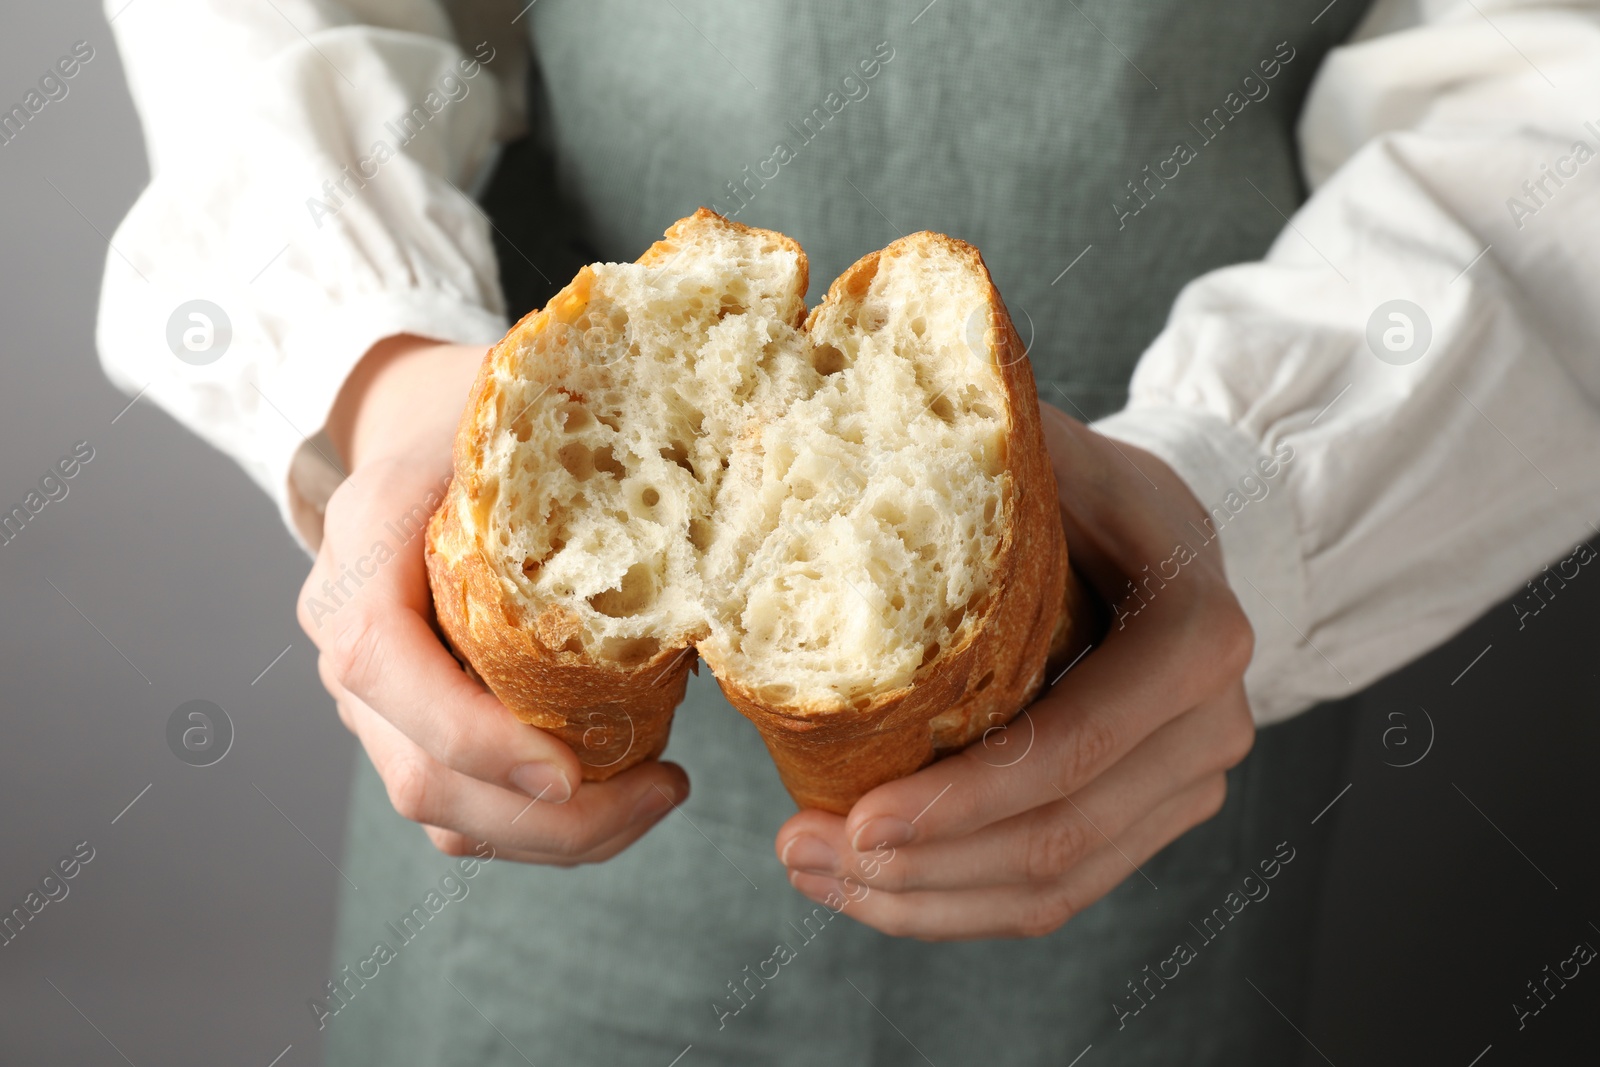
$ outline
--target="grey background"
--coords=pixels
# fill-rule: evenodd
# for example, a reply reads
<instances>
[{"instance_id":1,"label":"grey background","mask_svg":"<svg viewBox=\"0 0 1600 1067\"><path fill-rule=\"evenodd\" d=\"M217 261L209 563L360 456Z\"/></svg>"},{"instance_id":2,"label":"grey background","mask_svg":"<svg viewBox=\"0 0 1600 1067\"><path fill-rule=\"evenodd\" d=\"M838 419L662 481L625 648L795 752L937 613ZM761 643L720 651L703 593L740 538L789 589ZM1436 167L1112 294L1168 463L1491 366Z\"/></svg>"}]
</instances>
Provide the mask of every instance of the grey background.
<instances>
[{"instance_id":1,"label":"grey background","mask_svg":"<svg viewBox=\"0 0 1600 1067\"><path fill-rule=\"evenodd\" d=\"M234 465L143 400L112 422L129 401L103 379L92 337L106 240L147 180L142 142L109 31L96 3L6 4L0 31L0 99L13 103L75 40L88 39L97 55L0 155L0 320L3 324L4 384L0 389L0 500L12 507L79 439L91 442L96 456L0 555L5 732L0 753L0 907L8 912L73 844L87 839L97 852L61 902L50 904L0 955L0 1064L124 1063L96 1027L135 1064L267 1064L293 1042L280 1067L318 1062L304 1002L325 975L337 873L316 849L338 860L353 745L316 680L314 654L293 619L293 600L308 564L268 502ZM237 731L232 752L209 769L186 766L165 747L165 721L179 703L207 699L225 708ZM148 785L151 789L113 826L112 819ZM291 643L288 654L252 686L252 680Z\"/></svg>"},{"instance_id":2,"label":"grey background","mask_svg":"<svg viewBox=\"0 0 1600 1067\"><path fill-rule=\"evenodd\" d=\"M12 0L0 8L0 102L10 106L74 40L89 39L98 55L16 141L0 149L0 317L5 371L0 397L0 509L19 503L51 464L86 439L96 456L12 543L0 545L5 734L0 746L0 912L16 906L56 860L87 839L96 857L0 956L0 1063L101 1064L312 1064L320 1054L304 1003L325 976L353 747L316 680L314 652L293 621L293 601L307 564L266 499L227 461L142 400L132 406L103 380L93 350L94 316L106 240L147 179L140 136L99 5L83 0L26 6ZM1593 786L1600 727L1595 707L1600 571L1590 567L1522 632L1502 604L1457 640L1365 694L1345 793L1325 817L1339 821L1325 896L1313 1004L1292 1021L1308 1038L1304 1063L1544 1063L1593 1048L1600 979L1587 969L1520 1032L1509 1004L1544 967L1565 958L1579 939L1600 944L1600 876L1594 843L1600 804ZM174 707L193 699L213 700L230 714L237 736L227 757L211 768L190 768L168 752L163 732ZM1426 758L1408 769L1430 734L1419 708L1431 715L1436 738Z\"/></svg>"}]
</instances>

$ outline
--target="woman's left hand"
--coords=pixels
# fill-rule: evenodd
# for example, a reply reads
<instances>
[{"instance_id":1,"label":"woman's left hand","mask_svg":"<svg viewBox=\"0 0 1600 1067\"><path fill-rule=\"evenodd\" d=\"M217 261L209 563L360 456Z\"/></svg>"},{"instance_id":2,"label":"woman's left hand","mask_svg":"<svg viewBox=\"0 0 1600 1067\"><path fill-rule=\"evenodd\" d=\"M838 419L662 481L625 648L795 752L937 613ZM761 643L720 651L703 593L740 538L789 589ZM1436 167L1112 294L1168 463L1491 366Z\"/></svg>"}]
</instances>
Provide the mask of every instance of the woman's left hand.
<instances>
[{"instance_id":1,"label":"woman's left hand","mask_svg":"<svg viewBox=\"0 0 1600 1067\"><path fill-rule=\"evenodd\" d=\"M1152 455L1096 434L1048 405L1041 405L1074 567L1111 603L1127 595L1129 579L1183 558L1175 577L1143 587L1143 599L1130 600L1103 641L1005 728L950 758L866 794L846 817L807 809L786 822L775 843L796 890L886 933L932 940L1038 936L1052 932L1138 870L1136 866L1222 807L1227 771L1248 753L1255 734L1241 679L1252 654L1252 631L1226 580L1216 539L1201 544L1208 513L1171 469Z\"/></svg>"}]
</instances>

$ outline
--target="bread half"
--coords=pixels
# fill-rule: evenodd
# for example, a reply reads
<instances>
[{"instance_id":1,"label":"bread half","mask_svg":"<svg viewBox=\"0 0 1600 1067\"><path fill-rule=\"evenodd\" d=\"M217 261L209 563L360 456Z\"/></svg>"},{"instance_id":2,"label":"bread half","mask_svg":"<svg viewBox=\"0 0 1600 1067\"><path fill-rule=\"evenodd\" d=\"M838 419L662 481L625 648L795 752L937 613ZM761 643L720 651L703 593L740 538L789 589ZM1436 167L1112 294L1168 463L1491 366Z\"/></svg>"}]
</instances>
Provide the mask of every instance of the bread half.
<instances>
[{"instance_id":1,"label":"bread half","mask_svg":"<svg viewBox=\"0 0 1600 1067\"><path fill-rule=\"evenodd\" d=\"M870 788L912 772L1006 722L1040 690L1048 661L1075 656L1092 636L1093 612L1070 572L1031 373L1021 342L975 248L942 235L918 232L856 262L806 316L807 260L796 242L701 210L670 228L635 264L592 264L488 353L459 426L450 494L430 524L427 557L440 626L458 654L515 714L572 745L590 779L603 779L660 754L698 652L731 702L758 727L788 789L799 805L843 813Z\"/></svg>"}]
</instances>

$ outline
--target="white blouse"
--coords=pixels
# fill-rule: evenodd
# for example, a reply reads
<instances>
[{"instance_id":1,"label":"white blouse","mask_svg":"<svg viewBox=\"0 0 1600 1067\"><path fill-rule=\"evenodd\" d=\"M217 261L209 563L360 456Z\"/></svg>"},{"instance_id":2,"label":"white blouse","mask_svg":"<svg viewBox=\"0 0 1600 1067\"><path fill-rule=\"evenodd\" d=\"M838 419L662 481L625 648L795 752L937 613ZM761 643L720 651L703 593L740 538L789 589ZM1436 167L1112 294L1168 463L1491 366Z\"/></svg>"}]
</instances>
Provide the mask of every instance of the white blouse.
<instances>
[{"instance_id":1,"label":"white blouse","mask_svg":"<svg viewBox=\"0 0 1600 1067\"><path fill-rule=\"evenodd\" d=\"M1297 131L1311 198L1291 216L1264 261L1216 270L1189 283L1135 373L1128 407L1095 428L1161 456L1212 512L1231 581L1257 633L1246 691L1263 725L1357 690L1442 642L1593 532L1600 517L1600 2L1378 0L1351 41L1329 53L1313 84ZM519 86L526 27L485 19L481 4L427 0L105 0L147 142L152 179L116 232L105 269L98 327L100 358L118 387L150 399L245 466L307 545L319 542L322 507L341 477L321 428L347 373L376 340L400 333L489 345L507 329L488 221L469 196L492 169L497 143L517 133L520 103L484 62ZM373 152L427 125L439 131L396 155Z\"/></svg>"}]
</instances>

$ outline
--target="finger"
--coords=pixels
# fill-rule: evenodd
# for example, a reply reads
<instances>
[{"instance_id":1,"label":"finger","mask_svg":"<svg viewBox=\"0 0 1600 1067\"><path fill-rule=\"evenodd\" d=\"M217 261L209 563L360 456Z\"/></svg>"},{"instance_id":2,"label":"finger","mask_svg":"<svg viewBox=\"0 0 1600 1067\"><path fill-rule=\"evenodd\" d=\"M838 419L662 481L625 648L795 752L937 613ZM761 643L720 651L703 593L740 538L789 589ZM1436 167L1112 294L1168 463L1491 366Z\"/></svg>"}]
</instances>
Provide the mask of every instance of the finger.
<instances>
[{"instance_id":1,"label":"finger","mask_svg":"<svg viewBox=\"0 0 1600 1067\"><path fill-rule=\"evenodd\" d=\"M491 842L481 841L455 831L423 824L421 828L430 842L443 855L454 857L474 856L483 859L489 859L544 866L571 867L594 861L588 858L590 854L579 857L554 857L548 854L508 848L503 845L497 846Z\"/></svg>"},{"instance_id":2,"label":"finger","mask_svg":"<svg viewBox=\"0 0 1600 1067\"><path fill-rule=\"evenodd\" d=\"M624 848L688 795L688 779L677 765L650 761L604 782L586 783L566 805L555 806L467 777L439 763L382 717L346 693L350 716L396 811L405 818L506 849L536 855L538 862L577 862L593 853Z\"/></svg>"},{"instance_id":3,"label":"finger","mask_svg":"<svg viewBox=\"0 0 1600 1067\"><path fill-rule=\"evenodd\" d=\"M424 824L422 828L432 844L444 855L455 857L476 856L483 859L496 859L533 865L567 867L605 862L629 847L652 828L655 823L642 823L637 827L615 837L594 849L576 856L566 856L510 848L479 840L458 832Z\"/></svg>"},{"instance_id":4,"label":"finger","mask_svg":"<svg viewBox=\"0 0 1600 1067\"><path fill-rule=\"evenodd\" d=\"M340 698L335 693L335 710L343 726L353 735L357 732L352 714L349 709L348 701ZM330 688L330 693L334 692Z\"/></svg>"},{"instance_id":5,"label":"finger","mask_svg":"<svg viewBox=\"0 0 1600 1067\"><path fill-rule=\"evenodd\" d=\"M378 464L358 487L343 487L329 503L325 539L297 612L302 626L327 659L323 673L388 719L438 761L473 778L559 803L576 789L583 773L577 755L557 738L523 724L491 694L466 675L430 627L431 601L423 557L423 534L419 528L379 563L372 549L374 531L391 529L395 514L413 515L418 503L437 504L436 484L403 465ZM344 551L340 546L356 546L359 554Z\"/></svg>"},{"instance_id":6,"label":"finger","mask_svg":"<svg viewBox=\"0 0 1600 1067\"><path fill-rule=\"evenodd\" d=\"M1079 791L1160 728L1237 682L1196 679L1182 664L1214 661L1230 654L1224 637L1198 619L1169 623L1153 620L1153 624L1110 635L1094 653L1085 657L1050 690L1003 729L1006 743L998 746L993 733L968 748L917 773L872 790L855 805L847 819L850 844L860 852L884 844L895 847L917 841L951 840ZM1232 716L1215 737L1198 739L1204 744L1229 751L1249 742L1248 713Z\"/></svg>"},{"instance_id":7,"label":"finger","mask_svg":"<svg viewBox=\"0 0 1600 1067\"><path fill-rule=\"evenodd\" d=\"M1122 835L1116 845L1104 844L1067 877L1050 886L1005 886L953 891L881 892L855 876L838 879L792 871L790 883L809 898L890 935L936 941L1043 936L1052 932L1140 869L1142 864L1171 841L1218 811L1225 793L1225 779L1218 774L1169 799Z\"/></svg>"},{"instance_id":8,"label":"finger","mask_svg":"<svg viewBox=\"0 0 1600 1067\"><path fill-rule=\"evenodd\" d=\"M1070 871L1059 887L1068 898L1078 903L1078 911L1095 902L1130 877L1139 877L1154 888L1158 888L1143 868L1148 861L1164 848L1192 829L1217 815L1226 800L1228 785L1226 775L1220 773L1204 779L1129 828L1114 844L1097 850Z\"/></svg>"},{"instance_id":9,"label":"finger","mask_svg":"<svg viewBox=\"0 0 1600 1067\"><path fill-rule=\"evenodd\" d=\"M518 790L529 796L543 795L548 803L563 803L583 778L578 756L558 738L518 720L498 699L466 675L422 617L391 602L387 609L371 601L350 603L346 611L328 622L318 666L326 683L337 684L377 711L442 764L484 782Z\"/></svg>"},{"instance_id":10,"label":"finger","mask_svg":"<svg viewBox=\"0 0 1600 1067\"><path fill-rule=\"evenodd\" d=\"M1254 735L1241 694L1212 700L1156 731L1123 760L1073 796L1058 791L1056 800L959 838L858 852L852 848L842 818L804 811L785 825L776 841L781 859L790 867L833 876L856 874L878 890L893 892L1052 882L1066 876L1074 867L1173 796L1237 763L1245 754ZM1209 742L1216 734L1236 731L1243 740L1222 748Z\"/></svg>"}]
</instances>

